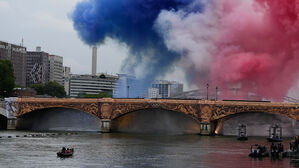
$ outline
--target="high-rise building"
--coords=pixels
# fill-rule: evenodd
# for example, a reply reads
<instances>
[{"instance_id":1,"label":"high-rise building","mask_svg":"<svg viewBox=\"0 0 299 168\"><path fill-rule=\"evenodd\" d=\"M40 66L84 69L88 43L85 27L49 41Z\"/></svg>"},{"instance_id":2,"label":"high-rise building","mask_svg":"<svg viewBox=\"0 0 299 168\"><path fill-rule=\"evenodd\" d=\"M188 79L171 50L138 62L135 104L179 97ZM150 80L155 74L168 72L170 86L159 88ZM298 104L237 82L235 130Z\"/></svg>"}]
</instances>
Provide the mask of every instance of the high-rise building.
<instances>
[{"instance_id":1,"label":"high-rise building","mask_svg":"<svg viewBox=\"0 0 299 168\"><path fill-rule=\"evenodd\" d=\"M33 84L42 84L48 82L50 78L49 75L50 71L49 66L49 54L40 50L42 49L39 47L38 46L36 51L29 51L27 52L26 61L27 66L26 67L26 86L28 87Z\"/></svg>"},{"instance_id":2,"label":"high-rise building","mask_svg":"<svg viewBox=\"0 0 299 168\"><path fill-rule=\"evenodd\" d=\"M63 57L54 55L50 55L49 58L49 81L55 81L62 85L63 87L64 83L63 80L64 74L63 61Z\"/></svg>"},{"instance_id":3,"label":"high-rise building","mask_svg":"<svg viewBox=\"0 0 299 168\"><path fill-rule=\"evenodd\" d=\"M70 67L66 67L65 65L64 70L64 78L63 76L64 88L67 96L71 95L70 94L70 83L71 73L71 69Z\"/></svg>"},{"instance_id":4,"label":"high-rise building","mask_svg":"<svg viewBox=\"0 0 299 168\"><path fill-rule=\"evenodd\" d=\"M156 92L156 90L151 88L155 88L158 89L159 92L158 95L159 98L168 98L173 96L174 95L178 94L183 93L183 84L174 81L158 80L154 82L153 82L152 86L149 90L149 94L148 97L151 98L153 98L149 96L153 95L155 94L151 92Z\"/></svg>"},{"instance_id":5,"label":"high-rise building","mask_svg":"<svg viewBox=\"0 0 299 168\"><path fill-rule=\"evenodd\" d=\"M116 83L118 79L118 76L111 75L107 74L87 75L78 75L72 74L70 80L70 97L77 97L80 93L91 94L97 94L101 92L105 92L111 95L113 94L113 91Z\"/></svg>"},{"instance_id":6,"label":"high-rise building","mask_svg":"<svg viewBox=\"0 0 299 168\"><path fill-rule=\"evenodd\" d=\"M160 94L159 93L159 89L157 88L149 88L148 91L148 98L162 98Z\"/></svg>"},{"instance_id":7,"label":"high-rise building","mask_svg":"<svg viewBox=\"0 0 299 168\"><path fill-rule=\"evenodd\" d=\"M15 79L16 79L15 82L17 85L25 86L26 84L26 48L22 46L18 45L11 44L6 42L0 41L0 60L9 60L11 61L13 66Z\"/></svg>"},{"instance_id":8,"label":"high-rise building","mask_svg":"<svg viewBox=\"0 0 299 168\"><path fill-rule=\"evenodd\" d=\"M115 89L113 95L114 98L143 98L147 97L147 87L143 85L142 81L138 80L135 76L131 75L123 74L119 74L119 78L116 84Z\"/></svg>"}]
</instances>

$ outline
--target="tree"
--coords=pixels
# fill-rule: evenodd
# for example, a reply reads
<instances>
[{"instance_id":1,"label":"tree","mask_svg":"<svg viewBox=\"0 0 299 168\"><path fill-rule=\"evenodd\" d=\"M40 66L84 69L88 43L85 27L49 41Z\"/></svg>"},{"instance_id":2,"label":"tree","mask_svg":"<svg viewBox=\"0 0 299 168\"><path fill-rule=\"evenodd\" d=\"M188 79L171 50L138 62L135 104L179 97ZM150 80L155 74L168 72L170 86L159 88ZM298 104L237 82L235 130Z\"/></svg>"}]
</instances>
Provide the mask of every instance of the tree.
<instances>
[{"instance_id":1,"label":"tree","mask_svg":"<svg viewBox=\"0 0 299 168\"><path fill-rule=\"evenodd\" d=\"M44 95L44 85L42 84L34 84L29 87L32 88L37 92L37 95Z\"/></svg>"},{"instance_id":2,"label":"tree","mask_svg":"<svg viewBox=\"0 0 299 168\"><path fill-rule=\"evenodd\" d=\"M38 95L44 95L46 94L53 97L59 97L61 98L66 96L66 91L65 93L64 87L55 81L52 81L48 82L44 84L34 84L30 86L32 88L36 90L34 91L36 91Z\"/></svg>"},{"instance_id":3,"label":"tree","mask_svg":"<svg viewBox=\"0 0 299 168\"><path fill-rule=\"evenodd\" d=\"M13 66L11 62L12 61L6 60L0 60L0 93L0 97L9 97L13 92L13 91L15 84L15 80Z\"/></svg>"},{"instance_id":4,"label":"tree","mask_svg":"<svg viewBox=\"0 0 299 168\"><path fill-rule=\"evenodd\" d=\"M109 98L113 97L109 94L105 92L101 92L97 94L93 94L79 93L77 97L78 98Z\"/></svg>"},{"instance_id":5,"label":"tree","mask_svg":"<svg viewBox=\"0 0 299 168\"><path fill-rule=\"evenodd\" d=\"M51 81L44 84L44 94L47 94L53 97L65 97L66 95L66 91L65 93L64 87L55 81Z\"/></svg>"}]
</instances>

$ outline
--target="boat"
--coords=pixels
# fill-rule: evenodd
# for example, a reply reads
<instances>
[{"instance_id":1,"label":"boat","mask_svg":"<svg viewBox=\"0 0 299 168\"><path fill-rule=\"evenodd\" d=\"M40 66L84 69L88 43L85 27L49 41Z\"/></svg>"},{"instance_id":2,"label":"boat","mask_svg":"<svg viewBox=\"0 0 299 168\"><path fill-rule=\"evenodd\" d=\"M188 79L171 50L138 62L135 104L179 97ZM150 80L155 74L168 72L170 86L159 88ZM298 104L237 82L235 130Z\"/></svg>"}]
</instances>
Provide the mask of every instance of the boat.
<instances>
[{"instance_id":1,"label":"boat","mask_svg":"<svg viewBox=\"0 0 299 168\"><path fill-rule=\"evenodd\" d=\"M278 137L269 137L267 138L268 142L283 142L281 141L283 140Z\"/></svg>"},{"instance_id":2,"label":"boat","mask_svg":"<svg viewBox=\"0 0 299 168\"><path fill-rule=\"evenodd\" d=\"M284 149L283 144L279 143L276 144L272 143L270 147L271 157L272 158L279 158L280 156L284 157L283 155Z\"/></svg>"},{"instance_id":3,"label":"boat","mask_svg":"<svg viewBox=\"0 0 299 168\"><path fill-rule=\"evenodd\" d=\"M246 132L246 125L242 124L240 125L239 126L238 132L239 130L239 132L237 140L244 141L248 140L248 138Z\"/></svg>"},{"instance_id":4,"label":"boat","mask_svg":"<svg viewBox=\"0 0 299 168\"><path fill-rule=\"evenodd\" d=\"M241 136L237 138L237 140L244 141L248 140L248 137L246 136Z\"/></svg>"},{"instance_id":5,"label":"boat","mask_svg":"<svg viewBox=\"0 0 299 168\"><path fill-rule=\"evenodd\" d=\"M250 154L249 152L249 157L258 158L264 157L268 157L269 155L269 153L266 147L264 146L260 146L262 145L254 144L256 145L251 145Z\"/></svg>"},{"instance_id":6,"label":"boat","mask_svg":"<svg viewBox=\"0 0 299 168\"><path fill-rule=\"evenodd\" d=\"M276 124L276 125L270 127L269 132L269 137L267 138L268 142L282 142L282 128Z\"/></svg>"},{"instance_id":7,"label":"boat","mask_svg":"<svg viewBox=\"0 0 299 168\"><path fill-rule=\"evenodd\" d=\"M62 150L61 149L58 153L57 151L57 156L60 157L69 157L73 156L74 150L73 148L69 148L71 149L67 148L67 149L63 147Z\"/></svg>"}]
</instances>

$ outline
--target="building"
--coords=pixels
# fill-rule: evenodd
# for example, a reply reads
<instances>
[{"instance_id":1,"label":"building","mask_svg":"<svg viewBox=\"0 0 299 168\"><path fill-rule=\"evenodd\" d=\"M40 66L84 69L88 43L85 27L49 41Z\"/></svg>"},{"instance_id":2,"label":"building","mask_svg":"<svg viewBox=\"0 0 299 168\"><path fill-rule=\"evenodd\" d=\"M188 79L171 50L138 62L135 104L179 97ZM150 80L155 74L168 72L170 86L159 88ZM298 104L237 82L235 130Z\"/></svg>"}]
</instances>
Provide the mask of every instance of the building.
<instances>
[{"instance_id":1,"label":"building","mask_svg":"<svg viewBox=\"0 0 299 168\"><path fill-rule=\"evenodd\" d=\"M50 77L49 76L50 71L49 66L49 54L45 52L41 51L41 48L37 46L36 51L29 51L27 52L26 61L26 86L28 87L32 85L33 84L43 84L49 81Z\"/></svg>"},{"instance_id":2,"label":"building","mask_svg":"<svg viewBox=\"0 0 299 168\"><path fill-rule=\"evenodd\" d=\"M157 88L149 88L148 91L148 98L162 98L160 94L159 93L159 89Z\"/></svg>"},{"instance_id":3,"label":"building","mask_svg":"<svg viewBox=\"0 0 299 168\"><path fill-rule=\"evenodd\" d=\"M64 84L63 80L64 76L63 58L64 57L54 55L50 55L49 58L49 81L55 81L59 83L59 84L63 86Z\"/></svg>"},{"instance_id":4,"label":"building","mask_svg":"<svg viewBox=\"0 0 299 168\"><path fill-rule=\"evenodd\" d=\"M111 95L113 94L113 91L116 83L118 79L118 76L105 74L98 74L96 75L71 75L70 82L70 97L77 97L80 93L93 94L97 94L101 92L105 92Z\"/></svg>"},{"instance_id":5,"label":"building","mask_svg":"<svg viewBox=\"0 0 299 168\"><path fill-rule=\"evenodd\" d=\"M26 48L22 46L18 45L11 44L6 42L0 41L0 60L10 60L12 63L14 71L15 81L16 84L21 86L25 86L26 84Z\"/></svg>"},{"instance_id":6,"label":"building","mask_svg":"<svg viewBox=\"0 0 299 168\"><path fill-rule=\"evenodd\" d=\"M169 98L173 96L178 94L183 93L183 84L174 81L158 80L157 81L153 82L150 89L149 87L149 91L148 96L150 98ZM157 90L154 90L157 89L158 89L158 95L156 95ZM157 97L152 97L150 96L154 95ZM155 89L153 89L154 87Z\"/></svg>"},{"instance_id":7,"label":"building","mask_svg":"<svg viewBox=\"0 0 299 168\"><path fill-rule=\"evenodd\" d=\"M70 94L70 84L71 72L71 68L69 67L64 67L64 74L63 78L64 88L67 96L71 95Z\"/></svg>"},{"instance_id":8,"label":"building","mask_svg":"<svg viewBox=\"0 0 299 168\"><path fill-rule=\"evenodd\" d=\"M147 97L147 89L140 80L136 79L136 77L132 75L123 74L119 74L118 76L119 78L116 84L114 94L113 92L113 97L116 98L143 98Z\"/></svg>"}]
</instances>

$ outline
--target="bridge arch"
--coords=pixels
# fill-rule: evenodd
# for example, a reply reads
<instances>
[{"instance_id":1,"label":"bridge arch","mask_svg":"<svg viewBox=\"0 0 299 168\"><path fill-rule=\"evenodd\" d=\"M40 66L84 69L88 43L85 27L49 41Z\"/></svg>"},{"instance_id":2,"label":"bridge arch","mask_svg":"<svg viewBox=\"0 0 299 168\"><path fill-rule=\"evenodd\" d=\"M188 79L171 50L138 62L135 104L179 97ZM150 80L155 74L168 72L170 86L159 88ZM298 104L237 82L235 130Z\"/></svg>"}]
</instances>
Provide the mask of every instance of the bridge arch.
<instances>
[{"instance_id":1,"label":"bridge arch","mask_svg":"<svg viewBox=\"0 0 299 168\"><path fill-rule=\"evenodd\" d=\"M229 116L238 114L247 113L262 113L273 114L282 116L290 118L299 121L299 108L298 106L290 105L287 106L279 104L268 104L272 106L270 106L257 104L258 105L249 105L251 106L245 105L225 105L217 106L217 105L213 107L213 113L211 117L211 121L218 120L225 117L229 117Z\"/></svg>"},{"instance_id":2,"label":"bridge arch","mask_svg":"<svg viewBox=\"0 0 299 168\"><path fill-rule=\"evenodd\" d=\"M112 118L111 125L111 132L124 132L145 133L149 133L178 134L195 134L200 133L200 121L196 118L194 116L188 115L179 111L175 111L162 108L146 108L142 109L134 110L123 113L117 116Z\"/></svg>"},{"instance_id":3,"label":"bridge arch","mask_svg":"<svg viewBox=\"0 0 299 168\"><path fill-rule=\"evenodd\" d=\"M75 108L55 107L49 107L45 108L40 108L26 113L17 117L17 129L24 130L49 131L100 131L100 119L95 115L79 110Z\"/></svg>"},{"instance_id":4,"label":"bridge arch","mask_svg":"<svg viewBox=\"0 0 299 168\"><path fill-rule=\"evenodd\" d=\"M108 103L100 103L100 109L101 119L107 119L114 120L114 119L126 114L140 110L144 110L151 109L156 110L154 109L166 110L175 112L182 113L191 117L195 120L200 121L200 106L196 104L184 104L174 103L170 104L162 103L155 103L157 102L150 103L144 102L146 103L129 103L131 104L125 103L116 103L112 104Z\"/></svg>"},{"instance_id":5,"label":"bridge arch","mask_svg":"<svg viewBox=\"0 0 299 168\"><path fill-rule=\"evenodd\" d=\"M16 117L20 117L24 115L25 114L30 113L34 111L46 109L55 108L63 108L77 110L90 114L98 118L99 118L98 111L98 107L97 103L85 103L69 102L65 103L61 102L55 102L51 103L47 102L29 102L25 103L19 103L18 106L18 111L16 115Z\"/></svg>"},{"instance_id":6,"label":"bridge arch","mask_svg":"<svg viewBox=\"0 0 299 168\"><path fill-rule=\"evenodd\" d=\"M214 121L216 125L215 132L217 134L230 135L234 135L234 136L238 135L238 126L241 124L247 125L246 126L248 136L268 136L269 132L268 131L270 127L275 125L278 124L282 127L283 132L282 130L283 135L288 137L297 135L299 132L299 121L292 118L288 116L272 113L266 112L245 112L241 113L237 113L229 115L226 116Z\"/></svg>"},{"instance_id":7,"label":"bridge arch","mask_svg":"<svg viewBox=\"0 0 299 168\"><path fill-rule=\"evenodd\" d=\"M191 118L197 122L200 123L200 122L199 118L195 115L192 115L192 113L187 113L187 114L182 111L175 110L164 108L144 108L140 109L136 109L123 113L119 111L115 111L115 112L111 119L114 120L123 116L127 115L131 113L134 113L142 111L167 111L169 112L182 114L186 116L186 117L190 117Z\"/></svg>"}]
</instances>

